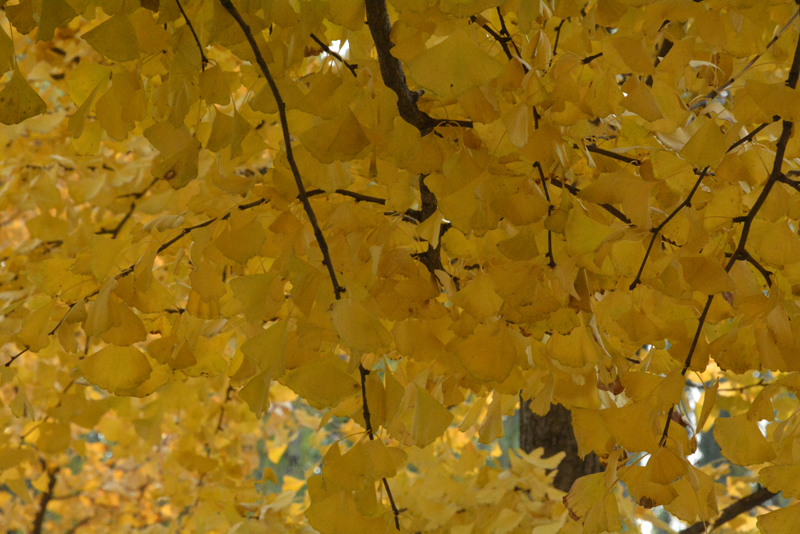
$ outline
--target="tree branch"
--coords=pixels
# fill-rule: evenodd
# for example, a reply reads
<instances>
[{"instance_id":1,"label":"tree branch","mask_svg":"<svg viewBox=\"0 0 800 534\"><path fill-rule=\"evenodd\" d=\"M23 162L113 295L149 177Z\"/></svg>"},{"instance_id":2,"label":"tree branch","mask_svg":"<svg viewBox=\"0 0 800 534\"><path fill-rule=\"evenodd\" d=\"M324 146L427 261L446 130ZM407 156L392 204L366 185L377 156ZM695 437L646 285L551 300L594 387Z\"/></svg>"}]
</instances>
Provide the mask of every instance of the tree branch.
<instances>
[{"instance_id":1,"label":"tree branch","mask_svg":"<svg viewBox=\"0 0 800 534\"><path fill-rule=\"evenodd\" d=\"M384 84L395 92L398 97L397 105L400 116L406 121L417 128L424 135L432 132L435 127L442 124L452 124L463 127L472 128L472 121L435 119L419 109L416 102L422 94L418 92L411 92L407 85L405 75L400 60L393 56L390 51L394 46L390 38L391 26L385 0L366 0L366 7L367 23L375 43L382 77Z\"/></svg>"},{"instance_id":2,"label":"tree branch","mask_svg":"<svg viewBox=\"0 0 800 534\"><path fill-rule=\"evenodd\" d=\"M548 202L548 215L550 215L554 209L549 193L547 182L542 169L541 165L538 161L533 164L538 170L546 198ZM548 229L548 251L545 256L549 258L548 265L552 268L556 266L553 254L552 243L552 232Z\"/></svg>"},{"instance_id":3,"label":"tree branch","mask_svg":"<svg viewBox=\"0 0 800 534\"><path fill-rule=\"evenodd\" d=\"M762 504L778 494L769 491L766 487L761 487L760 489L749 495L738 500L725 508L719 517L711 524L711 529L715 529L730 521L739 515L748 511ZM679 532L679 534L703 534L706 530L708 525L703 522L699 522Z\"/></svg>"},{"instance_id":4,"label":"tree branch","mask_svg":"<svg viewBox=\"0 0 800 534\"><path fill-rule=\"evenodd\" d=\"M599 204L599 206L621 221L629 225L631 224L631 220L623 213L618 209L608 204ZM556 178L551 178L550 183L556 186L567 190L574 195L577 195L581 190L575 186L562 181Z\"/></svg>"},{"instance_id":5,"label":"tree branch","mask_svg":"<svg viewBox=\"0 0 800 534\"><path fill-rule=\"evenodd\" d=\"M336 300L340 299L344 288L339 285L333 265L327 243L322 232L305 190L300 173L294 158L291 135L289 129L285 103L273 78L250 29L237 9L230 0L219 0L222 5L233 17L244 33L256 58L257 63L266 79L277 105L281 124L287 158L298 189L301 202L313 228L314 234L323 256L323 262L326 266L331 279Z\"/></svg>"},{"instance_id":6,"label":"tree branch","mask_svg":"<svg viewBox=\"0 0 800 534\"><path fill-rule=\"evenodd\" d=\"M646 263L655 241L661 231L677 214L680 210L691 205L691 201L700 184L706 175L709 167L705 167L702 171L698 179L686 199L680 204L669 214L667 218L654 229L652 229L652 237L640 267L635 278L628 289L633 290L641 281L641 276Z\"/></svg>"},{"instance_id":7,"label":"tree branch","mask_svg":"<svg viewBox=\"0 0 800 534\"><path fill-rule=\"evenodd\" d=\"M178 7L185 21L191 32L198 47L201 57L202 67L203 71L208 63L208 60L204 53L204 50L201 44L198 36L191 22L183 8L179 0L175 0Z\"/></svg>"},{"instance_id":8,"label":"tree branch","mask_svg":"<svg viewBox=\"0 0 800 534\"><path fill-rule=\"evenodd\" d=\"M372 372L366 369L363 364L359 364L360 382L362 394L362 408L367 434L370 440L375 440L371 420L371 416L367 400L366 389L366 377ZM398 531L400 530L399 516L400 512L396 505L391 491L386 478L382 478L382 482L388 497L394 517L395 525Z\"/></svg>"},{"instance_id":9,"label":"tree branch","mask_svg":"<svg viewBox=\"0 0 800 534\"><path fill-rule=\"evenodd\" d=\"M57 481L56 474L60 471L60 467L56 467L51 471L47 471L48 477L49 477L47 490L41 494L39 501L39 508L35 517L31 531L31 534L42 534L44 522L47 510L47 506L52 499L54 490Z\"/></svg>"},{"instance_id":10,"label":"tree branch","mask_svg":"<svg viewBox=\"0 0 800 534\"><path fill-rule=\"evenodd\" d=\"M784 157L789 140L792 136L793 122L784 120L782 126L782 132L776 145L775 156L772 169L761 192L750 210L742 220L743 225L738 244L726 266L724 271L729 272L738 260L748 259L749 254L745 248L751 227L756 216L764 204L768 195L783 174L781 170ZM690 365L692 357L704 325L705 320L714 297L713 293L708 298L704 309L700 316L694 338L682 370L682 374L684 377ZM792 89L796 89L797 84L800 77L800 38L796 45L791 67L785 84ZM661 440L660 445L665 446L671 419L671 415L674 411L675 404L669 410ZM792 17L792 21L796 17L797 13Z\"/></svg>"},{"instance_id":11,"label":"tree branch","mask_svg":"<svg viewBox=\"0 0 800 534\"><path fill-rule=\"evenodd\" d=\"M348 63L347 61L343 59L341 55L334 51L327 45L322 41L313 33L311 33L310 36L326 53L335 58L344 65L348 68L354 77L357 75L357 70L358 65Z\"/></svg>"}]
</instances>

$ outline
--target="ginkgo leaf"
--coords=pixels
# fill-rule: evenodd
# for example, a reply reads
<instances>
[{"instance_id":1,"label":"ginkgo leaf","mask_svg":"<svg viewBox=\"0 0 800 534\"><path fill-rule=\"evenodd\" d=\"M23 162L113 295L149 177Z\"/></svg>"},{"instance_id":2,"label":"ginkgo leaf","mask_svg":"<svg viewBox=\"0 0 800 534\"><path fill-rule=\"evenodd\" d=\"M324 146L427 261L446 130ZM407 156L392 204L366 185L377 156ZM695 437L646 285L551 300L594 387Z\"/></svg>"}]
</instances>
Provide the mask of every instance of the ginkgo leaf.
<instances>
[{"instance_id":1,"label":"ginkgo leaf","mask_svg":"<svg viewBox=\"0 0 800 534\"><path fill-rule=\"evenodd\" d=\"M257 419L260 419L269 408L269 388L271 380L270 371L265 371L255 376L242 388L238 392L238 396L245 401Z\"/></svg>"},{"instance_id":2,"label":"ginkgo leaf","mask_svg":"<svg viewBox=\"0 0 800 534\"><path fill-rule=\"evenodd\" d=\"M304 365L290 372L280 381L308 401L311 405L319 408L335 406L347 398L357 394L360 390L360 384L346 371L347 367L346 362L335 356L326 356Z\"/></svg>"},{"instance_id":3,"label":"ginkgo leaf","mask_svg":"<svg viewBox=\"0 0 800 534\"><path fill-rule=\"evenodd\" d=\"M83 375L89 382L113 393L120 394L127 390L132 390L147 380L150 376L152 368L144 354L138 349L134 347L121 347L109 345L104 348L90 355L83 361L81 368Z\"/></svg>"},{"instance_id":4,"label":"ginkgo leaf","mask_svg":"<svg viewBox=\"0 0 800 534\"><path fill-rule=\"evenodd\" d=\"M128 17L120 12L110 18L86 33L81 37L101 54L114 61L121 62L131 61L139 57L140 51L137 37L133 25Z\"/></svg>"},{"instance_id":5,"label":"ginkgo leaf","mask_svg":"<svg viewBox=\"0 0 800 534\"><path fill-rule=\"evenodd\" d=\"M42 0L42 4L38 30L36 38L37 41L49 41L53 39L56 27L60 26L67 22L71 21L77 14L71 5L64 0Z\"/></svg>"},{"instance_id":6,"label":"ginkgo leaf","mask_svg":"<svg viewBox=\"0 0 800 534\"><path fill-rule=\"evenodd\" d=\"M420 447L426 447L442 435L454 418L453 414L438 401L427 391L416 384L408 385L415 393L415 406L409 435L416 445Z\"/></svg>"},{"instance_id":7,"label":"ginkgo leaf","mask_svg":"<svg viewBox=\"0 0 800 534\"><path fill-rule=\"evenodd\" d=\"M790 499L800 497L800 464L793 464L789 465L770 465L764 468L759 471L759 479L766 488L776 493L781 492L784 497Z\"/></svg>"},{"instance_id":8,"label":"ginkgo leaf","mask_svg":"<svg viewBox=\"0 0 800 534\"><path fill-rule=\"evenodd\" d=\"M17 124L27 119L43 113L47 110L47 106L43 100L29 84L21 73L18 68L15 68L12 78L0 92L0 123L9 125L13 124Z\"/></svg>"},{"instance_id":9,"label":"ginkgo leaf","mask_svg":"<svg viewBox=\"0 0 800 534\"><path fill-rule=\"evenodd\" d=\"M583 534L599 534L605 531L614 532L622 529L617 503L613 491L606 487L604 473L597 473L578 478L573 484L569 492L563 499L564 504L572 518L583 522Z\"/></svg>"},{"instance_id":10,"label":"ginkgo leaf","mask_svg":"<svg viewBox=\"0 0 800 534\"><path fill-rule=\"evenodd\" d=\"M790 534L796 529L796 525L800 522L800 504L794 504L784 508L780 508L771 512L761 515L757 519L757 525L760 532L764 534Z\"/></svg>"},{"instance_id":11,"label":"ginkgo leaf","mask_svg":"<svg viewBox=\"0 0 800 534\"><path fill-rule=\"evenodd\" d=\"M714 437L722 450L722 454L732 462L741 465L751 465L765 462L776 458L775 452L764 437L756 422L748 419L745 413L738 416L718 419L715 423L714 430Z\"/></svg>"},{"instance_id":12,"label":"ginkgo leaf","mask_svg":"<svg viewBox=\"0 0 800 534\"><path fill-rule=\"evenodd\" d=\"M455 33L442 42L428 49L409 63L409 74L413 80L421 86L443 96L450 94L457 97L471 88L487 84L499 76L504 66L474 43L467 32L460 31Z\"/></svg>"},{"instance_id":13,"label":"ginkgo leaf","mask_svg":"<svg viewBox=\"0 0 800 534\"><path fill-rule=\"evenodd\" d=\"M352 350L365 353L370 352L379 352L390 347L392 340L391 335L378 318L368 312L361 304L350 299L346 299L335 302L331 311L331 319L335 330L345 345Z\"/></svg>"}]
</instances>

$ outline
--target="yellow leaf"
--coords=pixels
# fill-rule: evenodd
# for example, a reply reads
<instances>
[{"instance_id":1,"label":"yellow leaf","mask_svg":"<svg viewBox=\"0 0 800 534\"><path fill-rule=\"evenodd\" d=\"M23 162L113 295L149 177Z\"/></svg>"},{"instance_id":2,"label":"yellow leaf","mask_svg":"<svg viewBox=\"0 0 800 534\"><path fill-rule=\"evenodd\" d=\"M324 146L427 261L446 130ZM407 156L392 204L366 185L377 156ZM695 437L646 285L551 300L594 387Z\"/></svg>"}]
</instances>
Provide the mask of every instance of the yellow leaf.
<instances>
[{"instance_id":1,"label":"yellow leaf","mask_svg":"<svg viewBox=\"0 0 800 534\"><path fill-rule=\"evenodd\" d=\"M69 447L71 440L70 426L69 423L42 422L31 435L31 439L36 445L39 450L48 454L58 454L65 451Z\"/></svg>"},{"instance_id":2,"label":"yellow leaf","mask_svg":"<svg viewBox=\"0 0 800 534\"><path fill-rule=\"evenodd\" d=\"M490 322L490 324L477 324L472 335L455 347L454 351L465 368L473 378L482 382L501 382L509 376L522 351L519 343L510 329L501 322Z\"/></svg>"},{"instance_id":3,"label":"yellow leaf","mask_svg":"<svg viewBox=\"0 0 800 534\"><path fill-rule=\"evenodd\" d=\"M360 304L351 299L336 301L330 311L333 326L345 346L354 351L362 353L382 352L389 348L392 342L392 336L375 315L369 312Z\"/></svg>"},{"instance_id":4,"label":"yellow leaf","mask_svg":"<svg viewBox=\"0 0 800 534\"><path fill-rule=\"evenodd\" d=\"M250 409L259 420L269 408L269 386L271 381L271 377L269 371L264 371L254 377L242 388L238 391L238 396L247 403Z\"/></svg>"},{"instance_id":5,"label":"yellow leaf","mask_svg":"<svg viewBox=\"0 0 800 534\"><path fill-rule=\"evenodd\" d=\"M582 209L573 209L569 211L564 232L566 239L568 253L572 256L577 256L588 253L593 251L603 243L614 231L613 229L595 221L584 214Z\"/></svg>"},{"instance_id":6,"label":"yellow leaf","mask_svg":"<svg viewBox=\"0 0 800 534\"><path fill-rule=\"evenodd\" d=\"M104 235L96 235L92 235L92 273L98 282L103 282L111 269L115 266L115 262L119 254L128 244L125 240L108 238Z\"/></svg>"},{"instance_id":7,"label":"yellow leaf","mask_svg":"<svg viewBox=\"0 0 800 534\"><path fill-rule=\"evenodd\" d=\"M665 504L664 508L681 520L690 524L699 521L708 521L719 513L716 499L714 479L698 468L691 466L687 476L682 477L672 485L678 495L671 503Z\"/></svg>"},{"instance_id":8,"label":"yellow leaf","mask_svg":"<svg viewBox=\"0 0 800 534\"><path fill-rule=\"evenodd\" d=\"M287 337L287 320L281 320L262 330L255 336L249 339L241 346L241 350L251 361L255 363L260 371L270 371L273 377L278 378L284 374L284 360Z\"/></svg>"},{"instance_id":9,"label":"yellow leaf","mask_svg":"<svg viewBox=\"0 0 800 534\"><path fill-rule=\"evenodd\" d=\"M426 447L435 441L448 428L454 417L452 413L448 410L427 391L414 382L408 386L416 391L415 400L416 398L411 428L409 432L410 437L418 447Z\"/></svg>"},{"instance_id":10,"label":"yellow leaf","mask_svg":"<svg viewBox=\"0 0 800 534\"><path fill-rule=\"evenodd\" d=\"M783 498L792 499L800 498L800 464L796 463L789 465L770 465L760 470L759 474L759 478L761 482L766 488L775 493L782 492Z\"/></svg>"},{"instance_id":11,"label":"yellow leaf","mask_svg":"<svg viewBox=\"0 0 800 534\"><path fill-rule=\"evenodd\" d=\"M800 503L796 503L781 509L776 510L762 515L757 518L757 524L759 531L763 534L794 534L797 529L797 525L800 524Z\"/></svg>"},{"instance_id":12,"label":"yellow leaf","mask_svg":"<svg viewBox=\"0 0 800 534\"><path fill-rule=\"evenodd\" d=\"M695 120L704 120L704 122L682 149L679 154L682 158L700 168L708 166L715 167L721 160L727 150L727 146L725 137L716 123L714 119L701 119L699 118Z\"/></svg>"},{"instance_id":13,"label":"yellow leaf","mask_svg":"<svg viewBox=\"0 0 800 534\"><path fill-rule=\"evenodd\" d=\"M23 320L21 331L17 334L17 338L32 352L38 352L49 345L49 327L50 317L55 305L55 300L51 300L34 311Z\"/></svg>"},{"instance_id":14,"label":"yellow leaf","mask_svg":"<svg viewBox=\"0 0 800 534\"><path fill-rule=\"evenodd\" d=\"M121 11L109 19L82 35L83 39L93 47L99 53L116 62L125 62L139 58L140 51L137 37L133 25L127 16Z\"/></svg>"},{"instance_id":15,"label":"yellow leaf","mask_svg":"<svg viewBox=\"0 0 800 534\"><path fill-rule=\"evenodd\" d=\"M138 349L134 347L121 347L110 345L85 358L81 366L84 377L91 383L116 394L123 394L127 390L135 388L147 380L150 376L152 369L145 355Z\"/></svg>"},{"instance_id":16,"label":"yellow leaf","mask_svg":"<svg viewBox=\"0 0 800 534\"><path fill-rule=\"evenodd\" d=\"M37 41L49 41L53 39L56 27L63 25L78 15L73 8L65 0L43 0L42 3L39 27L36 38Z\"/></svg>"},{"instance_id":17,"label":"yellow leaf","mask_svg":"<svg viewBox=\"0 0 800 534\"><path fill-rule=\"evenodd\" d=\"M332 163L336 161L346 161L352 159L364 149L370 143L354 114L348 110L343 117L324 122L308 130L299 137L305 148L322 163Z\"/></svg>"},{"instance_id":18,"label":"yellow leaf","mask_svg":"<svg viewBox=\"0 0 800 534\"><path fill-rule=\"evenodd\" d=\"M224 255L234 261L244 264L251 258L258 254L266 240L266 234L263 226L257 218L253 217L249 217L244 224L240 221L236 227L232 227L230 231L223 232L215 242L215 244Z\"/></svg>"},{"instance_id":19,"label":"yellow leaf","mask_svg":"<svg viewBox=\"0 0 800 534\"><path fill-rule=\"evenodd\" d=\"M605 531L614 532L622 529L617 502L613 491L605 486L605 473L596 473L578 478L573 484L568 494L563 498L564 504L573 520L582 520L583 526L583 534L599 534Z\"/></svg>"},{"instance_id":20,"label":"yellow leaf","mask_svg":"<svg viewBox=\"0 0 800 534\"><path fill-rule=\"evenodd\" d=\"M452 302L466 311L476 319L481 320L494 315L499 312L504 300L494 291L494 285L490 276L484 274L480 274L467 284L451 298Z\"/></svg>"},{"instance_id":21,"label":"yellow leaf","mask_svg":"<svg viewBox=\"0 0 800 534\"><path fill-rule=\"evenodd\" d=\"M701 292L707 295L711 295L729 291L733 291L736 287L730 276L724 269L719 262L698 254L679 258L684 277L692 290Z\"/></svg>"},{"instance_id":22,"label":"yellow leaf","mask_svg":"<svg viewBox=\"0 0 800 534\"><path fill-rule=\"evenodd\" d=\"M427 50L409 62L409 75L419 85L441 96L451 95L456 97L474 87L485 85L501 75L504 67L500 62L485 52L471 40L469 32L457 31L444 41Z\"/></svg>"},{"instance_id":23,"label":"yellow leaf","mask_svg":"<svg viewBox=\"0 0 800 534\"><path fill-rule=\"evenodd\" d=\"M744 466L762 463L776 458L775 452L762 434L756 422L748 420L746 414L733 417L716 419L713 433L723 455L733 463Z\"/></svg>"},{"instance_id":24,"label":"yellow leaf","mask_svg":"<svg viewBox=\"0 0 800 534\"><path fill-rule=\"evenodd\" d=\"M698 433L702 431L716 403L718 388L719 390L719 381L717 380L711 387L705 389L701 413L697 420L696 430Z\"/></svg>"},{"instance_id":25,"label":"yellow leaf","mask_svg":"<svg viewBox=\"0 0 800 534\"><path fill-rule=\"evenodd\" d=\"M0 123L10 125L19 123L27 119L43 113L47 110L46 104L31 86L27 82L18 68L15 68L13 75L10 81L0 92Z\"/></svg>"},{"instance_id":26,"label":"yellow leaf","mask_svg":"<svg viewBox=\"0 0 800 534\"><path fill-rule=\"evenodd\" d=\"M331 355L322 357L299 367L289 373L280 381L300 396L307 400L310 405L318 409L335 406L344 400L360 392L360 385L346 370L348 365L337 356Z\"/></svg>"}]
</instances>

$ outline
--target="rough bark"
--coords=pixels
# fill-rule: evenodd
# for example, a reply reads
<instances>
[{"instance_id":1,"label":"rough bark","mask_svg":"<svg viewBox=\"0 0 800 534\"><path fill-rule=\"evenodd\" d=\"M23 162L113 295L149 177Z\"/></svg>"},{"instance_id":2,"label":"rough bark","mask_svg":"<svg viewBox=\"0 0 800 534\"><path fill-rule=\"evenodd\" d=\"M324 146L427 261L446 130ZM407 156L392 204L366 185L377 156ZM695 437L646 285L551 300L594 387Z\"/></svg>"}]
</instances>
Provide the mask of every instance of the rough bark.
<instances>
[{"instance_id":1,"label":"rough bark","mask_svg":"<svg viewBox=\"0 0 800 534\"><path fill-rule=\"evenodd\" d=\"M544 447L544 457L549 457L563 451L566 455L559 465L554 481L554 485L558 490L568 491L576 479L582 476L601 471L603 468L598 457L593 452L582 460L577 454L577 444L572 428L570 411L560 405L552 405L547 415L539 416L532 413L529 407L531 401L522 401L520 412L520 448L527 453L539 447Z\"/></svg>"}]
</instances>

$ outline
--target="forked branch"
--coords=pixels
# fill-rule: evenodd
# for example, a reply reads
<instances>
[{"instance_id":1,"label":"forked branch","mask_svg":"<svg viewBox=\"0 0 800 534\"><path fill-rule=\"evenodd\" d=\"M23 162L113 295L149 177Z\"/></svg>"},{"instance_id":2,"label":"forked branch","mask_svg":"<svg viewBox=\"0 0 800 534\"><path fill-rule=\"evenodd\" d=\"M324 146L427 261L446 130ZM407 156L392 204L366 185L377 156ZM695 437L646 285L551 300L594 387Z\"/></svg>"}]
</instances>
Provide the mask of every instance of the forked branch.
<instances>
[{"instance_id":1,"label":"forked branch","mask_svg":"<svg viewBox=\"0 0 800 534\"><path fill-rule=\"evenodd\" d=\"M725 268L726 273L730 271L738 260L747 260L750 256L746 247L751 228L756 216L765 203L770 192L776 183L783 179L782 166L787 147L793 131L793 122L783 120L781 134L777 142L772 170L755 202L746 216L737 221L743 223L739 241ZM685 376L690 364L714 297L714 294L708 296L707 302L700 316L692 345L689 350L681 374ZM798 40L786 84L790 89L796 89L800 73L800 40ZM675 407L673 404L667 416L660 444L664 447L668 435L671 419ZM792 17L793 21L797 14Z\"/></svg>"},{"instance_id":2,"label":"forked branch","mask_svg":"<svg viewBox=\"0 0 800 534\"><path fill-rule=\"evenodd\" d=\"M659 224L656 228L652 229L652 234L650 242L640 267L635 278L631 284L629 289L633 290L641 281L641 277L642 273L654 244L659 234L668 223L685 207L691 206L691 202L693 197L707 173L708 167L703 169L688 196L670 213L666 219Z\"/></svg>"}]
</instances>

